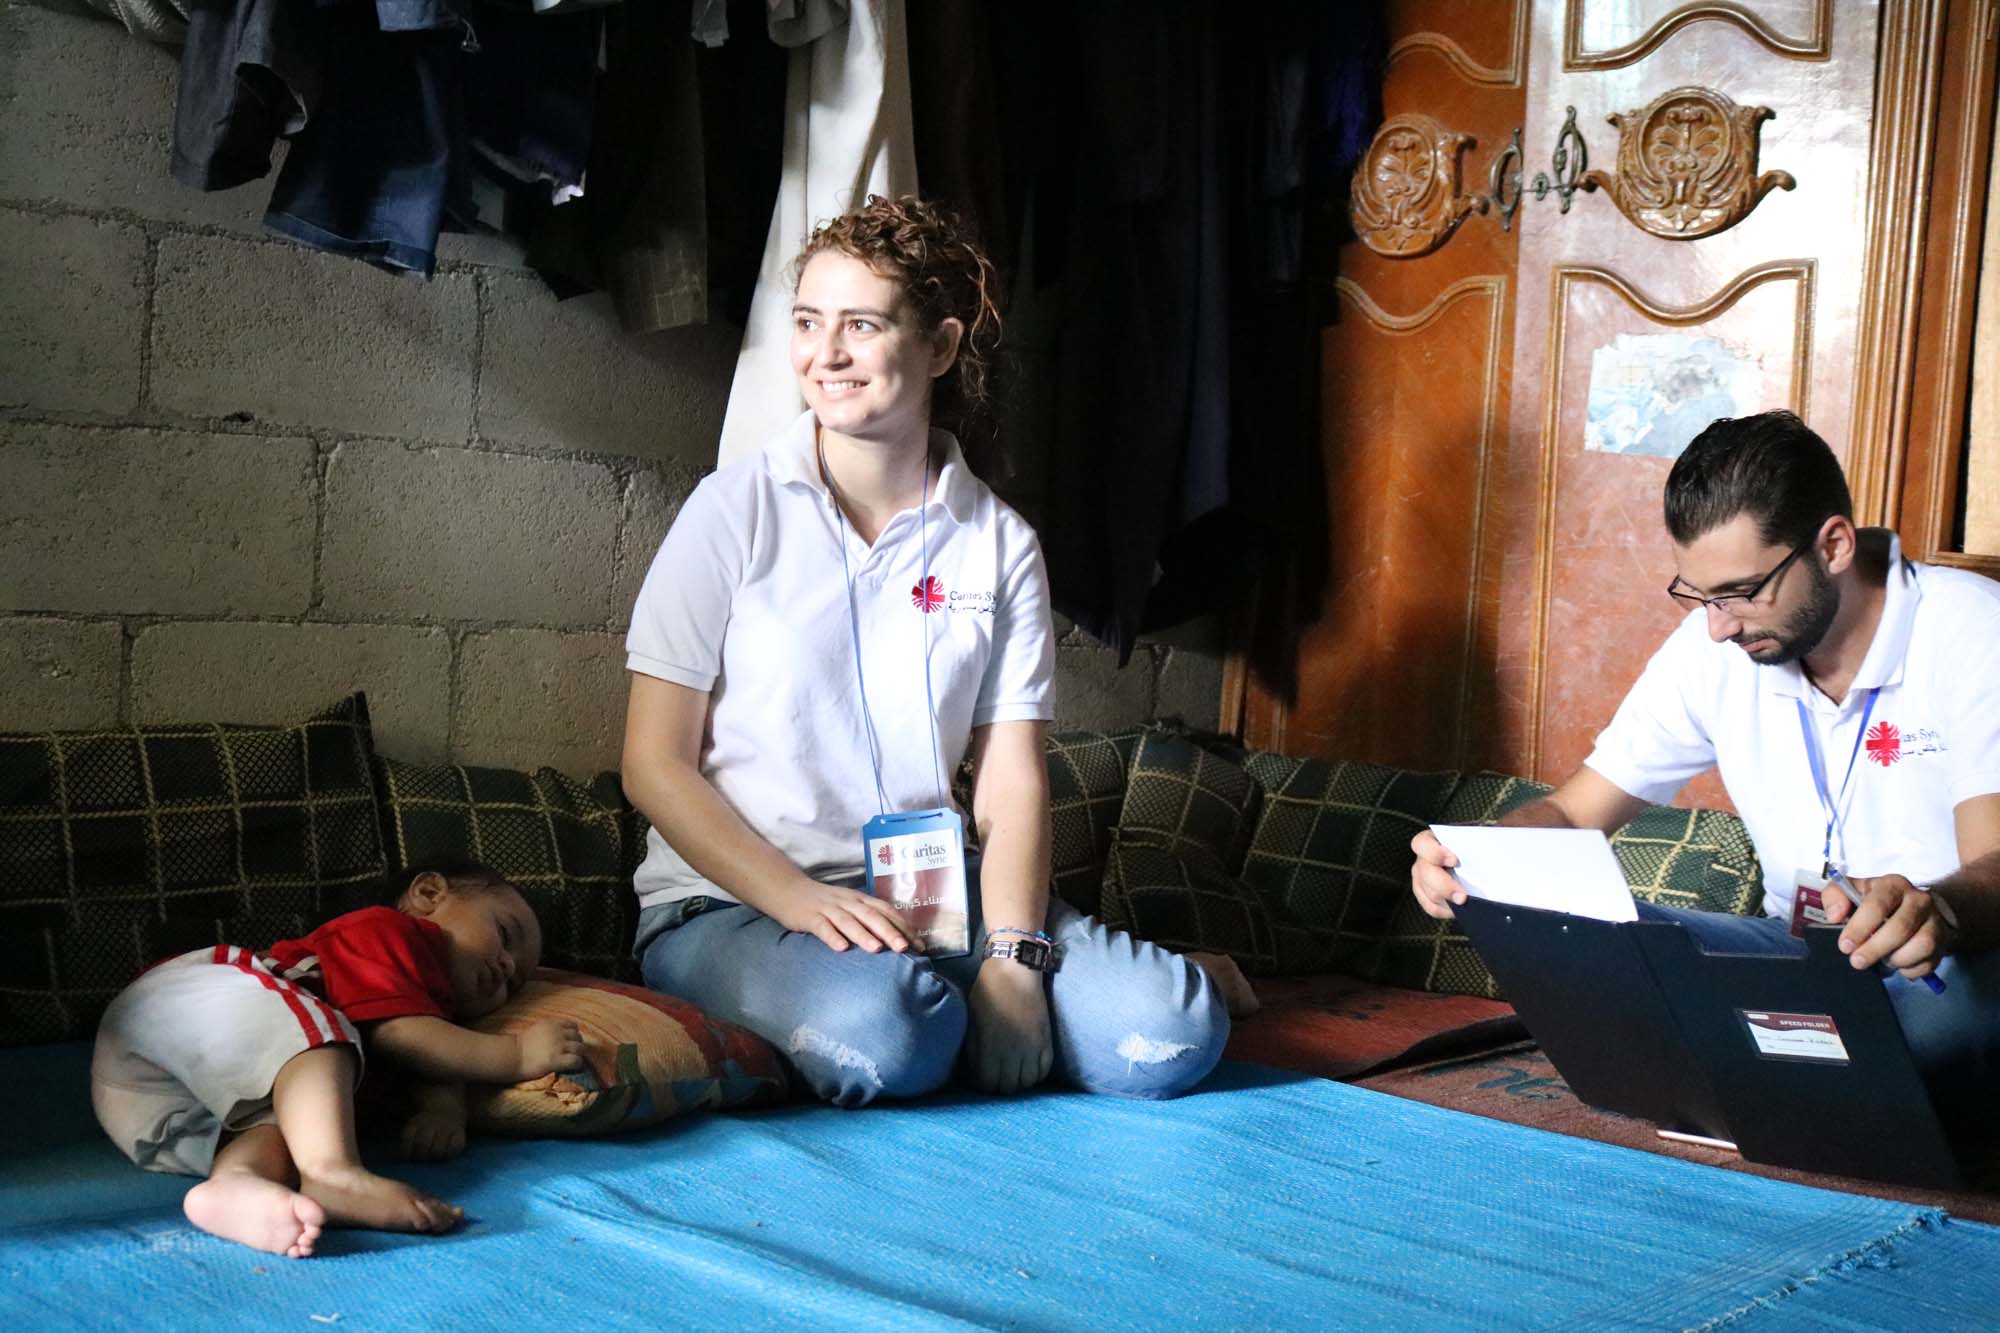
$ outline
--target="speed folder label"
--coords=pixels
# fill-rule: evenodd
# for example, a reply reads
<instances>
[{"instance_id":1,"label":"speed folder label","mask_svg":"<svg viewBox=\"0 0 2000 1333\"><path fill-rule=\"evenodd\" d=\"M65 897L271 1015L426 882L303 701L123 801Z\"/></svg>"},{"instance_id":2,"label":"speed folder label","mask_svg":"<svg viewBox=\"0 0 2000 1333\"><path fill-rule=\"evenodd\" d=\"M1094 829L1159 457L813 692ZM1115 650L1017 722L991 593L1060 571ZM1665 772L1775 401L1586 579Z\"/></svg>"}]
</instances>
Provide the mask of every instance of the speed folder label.
<instances>
[{"instance_id":1,"label":"speed folder label","mask_svg":"<svg viewBox=\"0 0 2000 1333\"><path fill-rule=\"evenodd\" d=\"M1759 1055L1765 1058L1839 1064L1849 1064L1849 1056L1830 1015L1738 1010Z\"/></svg>"}]
</instances>

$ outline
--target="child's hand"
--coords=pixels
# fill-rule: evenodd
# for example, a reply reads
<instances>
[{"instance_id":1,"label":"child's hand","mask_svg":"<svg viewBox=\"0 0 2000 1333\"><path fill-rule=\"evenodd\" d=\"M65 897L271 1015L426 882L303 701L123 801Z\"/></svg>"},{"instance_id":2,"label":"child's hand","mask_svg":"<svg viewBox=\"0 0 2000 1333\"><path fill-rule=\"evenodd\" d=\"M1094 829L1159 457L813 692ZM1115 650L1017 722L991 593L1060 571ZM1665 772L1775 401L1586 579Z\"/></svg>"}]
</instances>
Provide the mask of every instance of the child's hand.
<instances>
[{"instance_id":1,"label":"child's hand","mask_svg":"<svg viewBox=\"0 0 2000 1333\"><path fill-rule=\"evenodd\" d=\"M538 1078L548 1074L578 1070L584 1067L584 1044L577 1022L565 1020L540 1020L519 1034L521 1059L516 1079L523 1081Z\"/></svg>"},{"instance_id":2,"label":"child's hand","mask_svg":"<svg viewBox=\"0 0 2000 1333\"><path fill-rule=\"evenodd\" d=\"M466 1145L466 1127L464 1118L439 1109L427 1108L416 1112L403 1125L401 1136L402 1155L406 1160L429 1161L448 1160L462 1153Z\"/></svg>"}]
</instances>

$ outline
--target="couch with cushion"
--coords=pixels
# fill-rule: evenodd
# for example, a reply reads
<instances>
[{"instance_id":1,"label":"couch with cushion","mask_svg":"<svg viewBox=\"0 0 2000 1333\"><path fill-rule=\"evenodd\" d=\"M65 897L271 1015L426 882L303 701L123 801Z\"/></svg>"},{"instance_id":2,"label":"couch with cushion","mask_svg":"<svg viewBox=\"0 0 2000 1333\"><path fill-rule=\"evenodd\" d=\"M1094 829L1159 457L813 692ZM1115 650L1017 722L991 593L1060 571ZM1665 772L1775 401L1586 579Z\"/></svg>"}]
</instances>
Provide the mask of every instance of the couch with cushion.
<instances>
[{"instance_id":1,"label":"couch with cushion","mask_svg":"<svg viewBox=\"0 0 2000 1333\"><path fill-rule=\"evenodd\" d=\"M1488 819L1543 789L1506 775L1419 772L1264 754L1168 728L1056 735L1049 743L1055 891L1082 910L1174 949L1228 956L1251 978L1263 1008L1239 1022L1224 1066L1195 1096L1143 1107L1049 1089L1012 1102L953 1092L914 1106L855 1113L799 1103L779 1051L685 1002L632 985L633 873L646 831L610 773L586 783L558 772L405 762L377 755L359 694L293 726L185 725L0 735L0 1048L0 1075L18 1094L0 1118L0 1309L32 1324L262 1326L279 1312L402 1326L448 1308L448 1327L500 1323L526 1299L564 1301L566 1318L688 1325L1074 1323L1088 1301L1110 1322L1321 1323L1321 1316L1491 1323L1531 1294L1538 1317L1588 1321L1639 1312L1684 1324L1763 1300L1840 1293L1843 1318L1874 1298L1838 1255L1985 1252L1978 1272L2000 1275L2000 1232L1959 1220L1978 1199L1862 1199L1588 1141L1621 1137L1579 1120L1561 1138L1529 1132L1531 1091L1559 1089L1461 935L1419 913L1408 893L1409 839L1427 823ZM493 1027L561 1013L584 1027L591 1068L475 1097L475 1145L459 1162L403 1168L413 1181L463 1197L473 1222L442 1241L343 1232L310 1264L290 1266L192 1232L173 1208L187 1181L137 1172L101 1138L87 1110L88 1039L105 1002L149 961L220 940L257 946L381 897L396 867L470 856L519 884L545 927L545 969ZM1726 912L1755 910L1760 872L1740 823L1723 812L1653 809L1612 840L1638 897ZM1746 1267L1740 1254L1748 1226L1781 1227L1793 1248ZM1504 1108L1482 1106L1463 1074L1507 1060L1491 1083ZM675 1313L633 1303L613 1282L656 1285ZM1367 1261L1324 1243L1327 1227L1353 1228ZM1552 1247L1580 1266L1564 1278L1544 1261ZM1445 1265L1438 1238L1463 1233ZM1604 1237L1577 1231L1581 1208ZM177 1264L201 1270L184 1291Z\"/></svg>"}]
</instances>

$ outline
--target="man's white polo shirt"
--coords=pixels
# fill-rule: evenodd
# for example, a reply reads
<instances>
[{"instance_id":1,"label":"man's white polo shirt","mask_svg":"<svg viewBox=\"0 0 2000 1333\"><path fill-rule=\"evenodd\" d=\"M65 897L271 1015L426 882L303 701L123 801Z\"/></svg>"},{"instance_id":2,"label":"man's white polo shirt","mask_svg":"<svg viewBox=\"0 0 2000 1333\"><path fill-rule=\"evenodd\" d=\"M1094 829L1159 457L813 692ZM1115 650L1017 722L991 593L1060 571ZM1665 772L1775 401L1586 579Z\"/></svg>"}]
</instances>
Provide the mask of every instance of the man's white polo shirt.
<instances>
[{"instance_id":1,"label":"man's white polo shirt","mask_svg":"<svg viewBox=\"0 0 2000 1333\"><path fill-rule=\"evenodd\" d=\"M1952 810L1965 799L2000 792L2000 584L1968 572L1907 562L1893 534L1869 529L1863 540L1887 543L1888 571L1883 616L1844 703L1836 705L1806 680L1798 663L1759 665L1735 645L1710 640L1704 610L1692 612L1656 653L1587 758L1586 765L1634 797L1668 802L1685 782L1714 764L1749 831L1764 869L1766 914L1789 919L1798 871L1820 868L1826 823L1808 761L1796 704L1803 700L1836 794L1847 772L1871 689L1879 690L1854 765L1833 855L1854 876L1899 873L1920 884L1943 876L1960 865Z\"/></svg>"},{"instance_id":2,"label":"man's white polo shirt","mask_svg":"<svg viewBox=\"0 0 2000 1333\"><path fill-rule=\"evenodd\" d=\"M860 872L862 824L880 812L865 719L872 718L889 810L932 808L967 750L971 729L997 722L1051 719L1054 648L1046 578L1038 541L1029 525L968 470L956 441L945 431L932 431L933 456L943 458L928 504L896 515L870 549L844 521L820 476L810 411L760 454L736 461L704 479L687 500L656 556L637 599L627 640L628 669L712 694L701 772L748 825L808 874L823 880ZM653 831L635 881L643 908L698 894L724 898ZM861 707L842 540L852 580L868 706ZM926 712L926 643L938 748ZM921 583L927 532L929 583Z\"/></svg>"}]
</instances>

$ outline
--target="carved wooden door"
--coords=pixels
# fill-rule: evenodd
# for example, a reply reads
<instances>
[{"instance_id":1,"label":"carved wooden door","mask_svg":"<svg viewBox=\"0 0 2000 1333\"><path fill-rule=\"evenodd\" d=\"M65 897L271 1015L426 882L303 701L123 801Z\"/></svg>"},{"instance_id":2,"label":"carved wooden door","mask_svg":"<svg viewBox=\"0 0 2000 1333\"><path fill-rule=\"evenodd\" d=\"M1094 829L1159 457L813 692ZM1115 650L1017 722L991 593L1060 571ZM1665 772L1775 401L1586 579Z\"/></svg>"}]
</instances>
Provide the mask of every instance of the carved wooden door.
<instances>
[{"instance_id":1,"label":"carved wooden door","mask_svg":"<svg viewBox=\"0 0 2000 1333\"><path fill-rule=\"evenodd\" d=\"M1655 0L1521 0L1515 5L1395 6L1398 52L1387 83L1389 123L1358 177L1353 219L1365 242L1380 243L1383 208L1371 200L1400 186L1415 137L1395 137L1399 118L1431 113L1443 143L1456 131L1478 135L1462 171L1468 207L1449 237L1414 263L1354 247L1340 257L1343 322L1330 333L1323 367L1330 540L1320 617L1299 634L1294 697L1247 680L1245 737L1283 749L1422 766L1491 766L1557 781L1574 768L1678 613L1662 591L1673 569L1660 517L1660 489L1677 450L1712 418L1788 405L1841 450L1853 435L1871 215L1868 189L1879 12L1869 0L1766 0L1726 5ZM1526 29L1519 158L1511 153L1511 126L1453 124L1463 105L1428 92L1417 65L1468 66L1429 52L1491 50ZM1689 793L1705 804L1721 799L1712 782Z\"/></svg>"}]
</instances>

